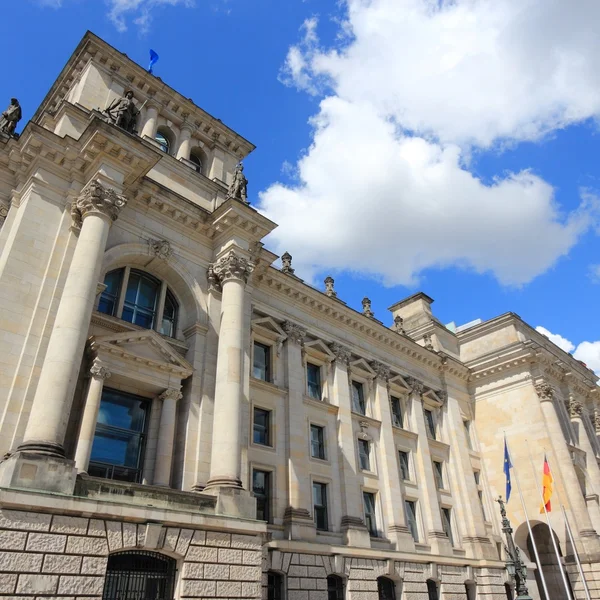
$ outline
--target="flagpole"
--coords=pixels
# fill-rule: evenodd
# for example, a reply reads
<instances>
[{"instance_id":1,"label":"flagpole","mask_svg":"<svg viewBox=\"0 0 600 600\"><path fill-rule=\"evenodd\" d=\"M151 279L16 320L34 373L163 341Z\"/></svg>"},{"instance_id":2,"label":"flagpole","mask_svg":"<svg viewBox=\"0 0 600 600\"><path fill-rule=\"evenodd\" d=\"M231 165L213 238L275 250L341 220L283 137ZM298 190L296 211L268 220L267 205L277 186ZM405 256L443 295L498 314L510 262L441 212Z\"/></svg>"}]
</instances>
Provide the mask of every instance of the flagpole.
<instances>
[{"instance_id":1,"label":"flagpole","mask_svg":"<svg viewBox=\"0 0 600 600\"><path fill-rule=\"evenodd\" d=\"M528 514L522 493L518 476L517 470L513 461L509 446L506 442L506 436L505 441L512 467L513 468L521 505L524 512L529 533L539 573L546 599L551 600L546 583L537 547L529 519Z\"/></svg>"},{"instance_id":2,"label":"flagpole","mask_svg":"<svg viewBox=\"0 0 600 600\"><path fill-rule=\"evenodd\" d=\"M591 600L588 586L583 571L582 567L573 537L569 521L568 520L564 506L561 501L561 507L565 521L566 527L576 560L577 565L580 576L584 586L584 590L586 595L587 600Z\"/></svg>"},{"instance_id":3,"label":"flagpole","mask_svg":"<svg viewBox=\"0 0 600 600\"><path fill-rule=\"evenodd\" d=\"M537 476L534 479L536 483L537 490L542 502L542 506L546 519L550 535L556 556L563 583L568 600L574 600L570 590L566 575L558 549L558 548L553 530L551 526L549 517L544 500L543 492L540 488ZM536 468L534 464L528 442L526 439L526 443L530 460L535 475Z\"/></svg>"}]
</instances>

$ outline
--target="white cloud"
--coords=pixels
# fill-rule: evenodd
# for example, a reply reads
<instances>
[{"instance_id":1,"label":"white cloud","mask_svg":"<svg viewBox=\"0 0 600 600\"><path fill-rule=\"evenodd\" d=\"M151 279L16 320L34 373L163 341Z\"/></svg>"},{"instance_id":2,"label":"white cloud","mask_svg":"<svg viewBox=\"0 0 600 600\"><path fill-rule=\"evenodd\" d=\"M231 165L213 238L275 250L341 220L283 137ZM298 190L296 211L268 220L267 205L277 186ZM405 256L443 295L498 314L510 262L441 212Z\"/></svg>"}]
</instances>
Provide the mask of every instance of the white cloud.
<instances>
[{"instance_id":1,"label":"white cloud","mask_svg":"<svg viewBox=\"0 0 600 600\"><path fill-rule=\"evenodd\" d=\"M290 49L280 79L316 95L328 90L311 122L314 129L311 147L298 161L298 180L291 185L274 184L261 194L260 208L280 225L269 241L276 251L290 250L301 275L308 278L327 269L357 271L382 280L387 285L414 284L423 269L457 265L480 272L492 272L502 284L521 285L551 267L596 222L598 200L586 191L578 209L566 215L555 202L553 188L532 172L506 173L488 185L469 172L466 165L472 147L536 138L548 130L600 113L600 72L596 58L600 49L592 15L600 16L600 3L582 1L576 8L559 0L456 0L439 4L437 0L346 0L347 18L340 26L341 41L331 48L323 48L318 40L316 17L304 22L301 42Z\"/></svg>"},{"instance_id":2,"label":"white cloud","mask_svg":"<svg viewBox=\"0 0 600 600\"><path fill-rule=\"evenodd\" d=\"M558 334L554 334L542 326L539 326L535 328L538 332L547 337L555 344L560 348L566 352L570 353L575 350L575 346L572 342Z\"/></svg>"},{"instance_id":3,"label":"white cloud","mask_svg":"<svg viewBox=\"0 0 600 600\"><path fill-rule=\"evenodd\" d=\"M589 266L588 271L589 278L591 279L593 283L600 283L600 264L594 264Z\"/></svg>"}]
</instances>

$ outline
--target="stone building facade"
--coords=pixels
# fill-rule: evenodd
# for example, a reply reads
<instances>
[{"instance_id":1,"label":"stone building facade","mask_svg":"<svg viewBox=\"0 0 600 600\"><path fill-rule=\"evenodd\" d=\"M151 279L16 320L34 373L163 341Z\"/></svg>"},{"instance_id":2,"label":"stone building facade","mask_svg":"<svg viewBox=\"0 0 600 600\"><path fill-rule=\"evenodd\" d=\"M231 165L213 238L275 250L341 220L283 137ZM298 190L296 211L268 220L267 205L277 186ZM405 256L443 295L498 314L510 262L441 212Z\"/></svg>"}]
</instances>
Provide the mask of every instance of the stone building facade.
<instances>
[{"instance_id":1,"label":"stone building facade","mask_svg":"<svg viewBox=\"0 0 600 600\"><path fill-rule=\"evenodd\" d=\"M322 293L297 277L287 254L280 269L262 241L276 225L247 204L239 162L254 149L252 144L89 32L82 40L20 138L3 136L0 146L0 457L0 598L94 598L132 600L167 598L238 598L276 600L510 599L511 595L494 498L502 489L502 428L514 440L514 461L525 462L528 438L537 453L542 445L556 463L557 481L593 591L598 562L598 454L595 375L511 314L454 332L433 317L430 298L420 293L391 306L392 328L376 319L366 298L359 314L337 297L331 277ZM582 589L560 519L552 515L575 591ZM508 508L524 553L530 560L522 514L512 498ZM533 473L522 475L531 514L537 507ZM116 103L114 118L102 111Z\"/></svg>"}]
</instances>

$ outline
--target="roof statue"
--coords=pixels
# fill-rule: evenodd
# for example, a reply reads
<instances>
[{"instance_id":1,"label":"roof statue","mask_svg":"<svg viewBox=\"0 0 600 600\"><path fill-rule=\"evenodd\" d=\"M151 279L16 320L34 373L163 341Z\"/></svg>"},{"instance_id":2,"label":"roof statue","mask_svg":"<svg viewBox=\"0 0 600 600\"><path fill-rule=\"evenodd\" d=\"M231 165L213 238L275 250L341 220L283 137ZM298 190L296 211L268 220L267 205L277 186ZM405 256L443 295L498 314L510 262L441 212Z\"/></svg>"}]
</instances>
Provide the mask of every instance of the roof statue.
<instances>
[{"instance_id":1,"label":"roof statue","mask_svg":"<svg viewBox=\"0 0 600 600\"><path fill-rule=\"evenodd\" d=\"M232 181L227 192L227 199L233 198L241 201L246 204L249 204L247 197L247 187L248 181L243 172L243 165L240 161L237 165L234 172Z\"/></svg>"},{"instance_id":2,"label":"roof statue","mask_svg":"<svg viewBox=\"0 0 600 600\"><path fill-rule=\"evenodd\" d=\"M140 111L136 107L134 100L134 96L132 90L127 90L123 97L115 99L103 112L107 115L112 123L132 134L136 133L137 117Z\"/></svg>"},{"instance_id":3,"label":"roof statue","mask_svg":"<svg viewBox=\"0 0 600 600\"><path fill-rule=\"evenodd\" d=\"M15 134L16 127L22 116L21 106L16 98L11 98L10 106L0 115L0 132L11 136Z\"/></svg>"}]
</instances>

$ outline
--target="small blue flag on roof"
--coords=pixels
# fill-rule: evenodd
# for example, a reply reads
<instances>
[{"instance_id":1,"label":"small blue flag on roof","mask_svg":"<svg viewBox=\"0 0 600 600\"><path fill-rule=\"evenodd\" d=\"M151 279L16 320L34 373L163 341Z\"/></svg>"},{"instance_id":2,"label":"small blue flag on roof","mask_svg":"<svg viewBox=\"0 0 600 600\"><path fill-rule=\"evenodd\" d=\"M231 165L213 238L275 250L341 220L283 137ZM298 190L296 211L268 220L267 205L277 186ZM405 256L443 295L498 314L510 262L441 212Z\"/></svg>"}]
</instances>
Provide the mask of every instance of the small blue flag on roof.
<instances>
[{"instance_id":1,"label":"small blue flag on roof","mask_svg":"<svg viewBox=\"0 0 600 600\"><path fill-rule=\"evenodd\" d=\"M151 49L149 50L150 56L150 61L148 71L151 75L153 72L153 67L159 59L159 55L153 50Z\"/></svg>"}]
</instances>

